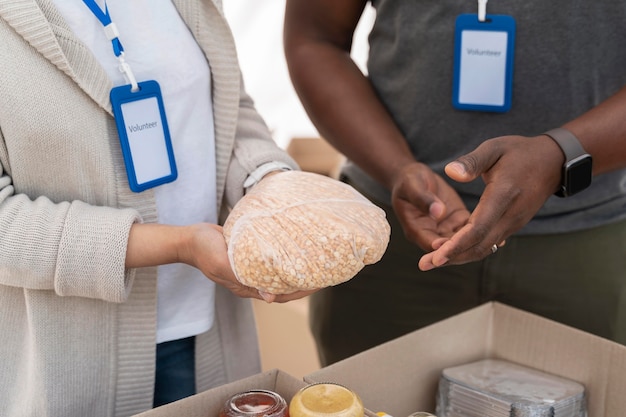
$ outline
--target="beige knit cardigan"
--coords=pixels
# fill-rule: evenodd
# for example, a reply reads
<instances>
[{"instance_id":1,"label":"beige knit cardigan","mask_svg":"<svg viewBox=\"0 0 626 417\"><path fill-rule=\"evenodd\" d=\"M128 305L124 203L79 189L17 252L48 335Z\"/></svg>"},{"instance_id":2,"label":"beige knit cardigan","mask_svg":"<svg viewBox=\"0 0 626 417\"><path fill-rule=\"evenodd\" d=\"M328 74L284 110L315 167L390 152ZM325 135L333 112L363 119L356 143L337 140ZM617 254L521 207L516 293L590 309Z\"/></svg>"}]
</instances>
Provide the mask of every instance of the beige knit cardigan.
<instances>
[{"instance_id":1,"label":"beige knit cardigan","mask_svg":"<svg viewBox=\"0 0 626 417\"><path fill-rule=\"evenodd\" d=\"M156 309L156 268L124 270L128 232L133 222L154 222L157 217L153 192L132 193L129 189L108 95L113 85L88 49L75 37L50 0L0 0L0 337L0 416L94 417L129 416L151 408L154 378ZM249 172L266 161L280 160L296 168L296 164L276 146L248 96L243 91L234 43L218 0L172 0L207 57L212 75L216 143L218 210L223 216L243 194L242 184ZM259 372L259 358L254 320L249 300L238 299L219 287L216 302L217 323L212 330L197 339L198 390Z\"/></svg>"}]
</instances>

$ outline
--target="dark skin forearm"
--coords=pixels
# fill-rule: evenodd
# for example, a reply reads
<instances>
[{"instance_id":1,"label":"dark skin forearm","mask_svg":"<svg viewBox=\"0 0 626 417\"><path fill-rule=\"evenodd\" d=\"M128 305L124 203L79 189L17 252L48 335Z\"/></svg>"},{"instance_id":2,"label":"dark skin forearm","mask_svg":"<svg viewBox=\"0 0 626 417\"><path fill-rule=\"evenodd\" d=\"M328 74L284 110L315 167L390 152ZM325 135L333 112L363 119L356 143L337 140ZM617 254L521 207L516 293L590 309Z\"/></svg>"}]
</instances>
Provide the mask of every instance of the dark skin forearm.
<instances>
[{"instance_id":1,"label":"dark skin forearm","mask_svg":"<svg viewBox=\"0 0 626 417\"><path fill-rule=\"evenodd\" d=\"M371 176L390 189L394 178L404 165L415 162L403 136L387 111L379 100L369 81L349 56L353 34L367 1L361 0L336 1L332 0L287 0L284 37L285 52L292 81L309 116L323 137L337 149L367 171Z\"/></svg>"},{"instance_id":2,"label":"dark skin forearm","mask_svg":"<svg viewBox=\"0 0 626 417\"><path fill-rule=\"evenodd\" d=\"M584 114L563 126L572 132L578 137L586 151L593 156L593 174L597 175L618 169L626 167L626 88L622 88L619 92Z\"/></svg>"}]
</instances>

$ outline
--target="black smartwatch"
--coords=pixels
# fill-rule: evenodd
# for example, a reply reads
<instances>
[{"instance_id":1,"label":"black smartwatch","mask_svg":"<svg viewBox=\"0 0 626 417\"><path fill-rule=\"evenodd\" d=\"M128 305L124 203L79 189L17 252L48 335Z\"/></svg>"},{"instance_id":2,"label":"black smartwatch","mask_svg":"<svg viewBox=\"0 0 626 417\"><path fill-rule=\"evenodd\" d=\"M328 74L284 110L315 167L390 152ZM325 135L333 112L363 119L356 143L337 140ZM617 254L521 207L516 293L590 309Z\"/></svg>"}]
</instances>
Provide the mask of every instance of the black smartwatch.
<instances>
[{"instance_id":1,"label":"black smartwatch","mask_svg":"<svg viewBox=\"0 0 626 417\"><path fill-rule=\"evenodd\" d=\"M592 156L585 151L577 138L570 132L563 128L555 128L544 133L557 143L565 155L565 162L562 169L561 189L555 193L556 196L563 197L567 197L575 194L587 188L591 184L592 178Z\"/></svg>"}]
</instances>

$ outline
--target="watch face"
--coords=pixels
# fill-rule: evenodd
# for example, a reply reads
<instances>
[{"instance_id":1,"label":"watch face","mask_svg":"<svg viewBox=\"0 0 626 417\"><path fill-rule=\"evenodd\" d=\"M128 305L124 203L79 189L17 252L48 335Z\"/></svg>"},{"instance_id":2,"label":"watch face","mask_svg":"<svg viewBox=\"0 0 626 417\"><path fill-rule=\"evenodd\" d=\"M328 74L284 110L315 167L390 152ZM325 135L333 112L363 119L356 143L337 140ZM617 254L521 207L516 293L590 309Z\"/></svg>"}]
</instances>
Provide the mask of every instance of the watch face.
<instances>
[{"instance_id":1,"label":"watch face","mask_svg":"<svg viewBox=\"0 0 626 417\"><path fill-rule=\"evenodd\" d=\"M579 157L568 162L565 167L564 183L565 193L566 196L570 196L583 190L591 185L592 177L592 159L590 155L586 154Z\"/></svg>"}]
</instances>

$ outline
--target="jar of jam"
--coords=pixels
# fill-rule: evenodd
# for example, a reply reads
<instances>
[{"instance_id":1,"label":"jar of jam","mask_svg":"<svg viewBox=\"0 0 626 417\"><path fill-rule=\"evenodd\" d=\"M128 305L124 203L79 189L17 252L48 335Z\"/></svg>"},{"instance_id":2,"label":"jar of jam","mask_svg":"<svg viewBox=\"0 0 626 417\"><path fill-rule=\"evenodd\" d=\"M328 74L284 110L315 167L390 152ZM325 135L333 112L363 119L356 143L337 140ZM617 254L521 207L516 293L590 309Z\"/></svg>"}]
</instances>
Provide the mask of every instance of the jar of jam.
<instances>
[{"instance_id":1,"label":"jar of jam","mask_svg":"<svg viewBox=\"0 0 626 417\"><path fill-rule=\"evenodd\" d=\"M220 412L219 417L289 417L288 406L284 398L275 392L268 390L263 390L257 389L239 393L233 396L226 401Z\"/></svg>"},{"instance_id":2,"label":"jar of jam","mask_svg":"<svg viewBox=\"0 0 626 417\"><path fill-rule=\"evenodd\" d=\"M358 395L344 386L334 383L319 383L309 385L299 390L290 401L289 410L290 417L364 417L364 407L361 400Z\"/></svg>"}]
</instances>

